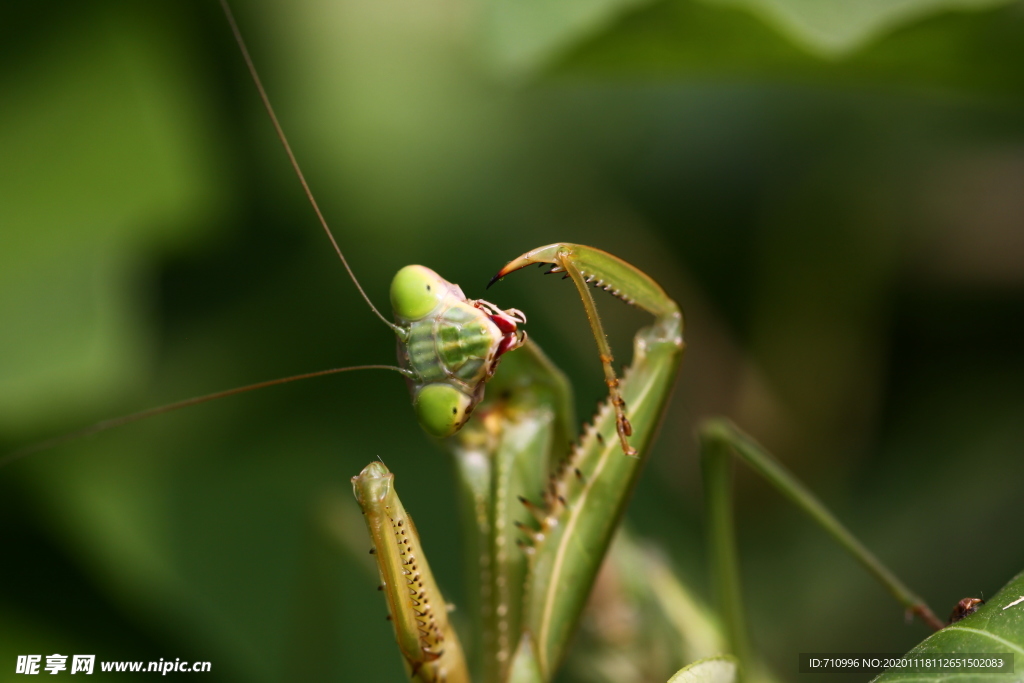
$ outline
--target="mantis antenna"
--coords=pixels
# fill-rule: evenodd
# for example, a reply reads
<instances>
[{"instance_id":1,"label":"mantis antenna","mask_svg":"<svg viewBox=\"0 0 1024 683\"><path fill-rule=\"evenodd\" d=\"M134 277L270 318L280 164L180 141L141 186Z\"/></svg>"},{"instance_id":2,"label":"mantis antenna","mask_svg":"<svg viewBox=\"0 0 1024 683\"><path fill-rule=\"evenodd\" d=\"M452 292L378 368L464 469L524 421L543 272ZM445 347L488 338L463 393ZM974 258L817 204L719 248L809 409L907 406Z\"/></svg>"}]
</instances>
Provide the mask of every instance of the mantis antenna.
<instances>
[{"instance_id":1,"label":"mantis antenna","mask_svg":"<svg viewBox=\"0 0 1024 683\"><path fill-rule=\"evenodd\" d=\"M300 380L355 370L382 369L395 371L407 377L416 376L408 370L391 365L362 365L349 367L329 369L270 380L192 398L101 421L90 426L17 449L0 458L0 469L28 455L53 448L65 443L147 418L234 395ZM322 227L357 290L377 317L403 339L407 336L406 330L390 321L378 310L364 290L347 261L315 198L272 106L227 0L219 1L261 100L300 184Z\"/></svg>"},{"instance_id":2,"label":"mantis antenna","mask_svg":"<svg viewBox=\"0 0 1024 683\"><path fill-rule=\"evenodd\" d=\"M400 336L404 336L405 331L382 315L365 292L342 252L310 188L274 110L253 62L245 42L227 0L219 0L252 79L258 91L261 100L270 118L277 135L300 182L305 194L313 209L322 227L355 286L375 315Z\"/></svg>"},{"instance_id":3,"label":"mantis antenna","mask_svg":"<svg viewBox=\"0 0 1024 683\"><path fill-rule=\"evenodd\" d=\"M56 447L65 443L131 423L180 409L239 394L301 380L356 370L393 370L408 377L409 371L395 366L383 365L362 365L329 369L269 380L195 397L172 403L101 421L84 428L35 443L16 450L0 458L0 469L26 456Z\"/></svg>"}]
</instances>

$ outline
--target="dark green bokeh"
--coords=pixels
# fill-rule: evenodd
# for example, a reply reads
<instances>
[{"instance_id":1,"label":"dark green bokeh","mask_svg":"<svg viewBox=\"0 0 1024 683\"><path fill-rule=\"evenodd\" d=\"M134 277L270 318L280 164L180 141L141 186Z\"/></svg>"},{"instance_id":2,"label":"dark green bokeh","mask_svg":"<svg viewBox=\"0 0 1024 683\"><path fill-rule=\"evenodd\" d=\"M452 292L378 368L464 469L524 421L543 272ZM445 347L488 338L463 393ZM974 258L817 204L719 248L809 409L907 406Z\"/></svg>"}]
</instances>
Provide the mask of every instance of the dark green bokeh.
<instances>
[{"instance_id":1,"label":"dark green bokeh","mask_svg":"<svg viewBox=\"0 0 1024 683\"><path fill-rule=\"evenodd\" d=\"M521 53L493 31L502 5L444 2L242 3L239 19L279 114L346 254L374 301L384 306L390 276L407 262L427 264L478 298L492 273L522 251L555 241L585 242L615 252L655 276L687 311L688 353L680 383L630 515L637 532L658 541L693 585L706 587L694 425L706 415L726 414L771 449L943 616L962 596L991 594L1024 566L1021 542L1024 429L1024 17L1018 2L971 12L933 12L885 23L838 52L739 8L695 0L595 4L591 23L543 36ZM300 192L215 2L91 3L11 4L0 32L0 437L7 448L141 408L272 377L350 364L392 362L394 341L356 295ZM449 599L461 604L459 552L447 461L416 426L402 380L381 372L320 379L191 409L40 454L0 471L0 668L20 654L95 653L102 660L200 659L213 661L213 680L400 680L401 672L347 479L379 455L395 473ZM904 651L925 636L859 568L761 482L741 474L737 516L754 643L783 679L795 680L796 652ZM574 379L580 415L588 416L604 387L582 310L569 284L528 271L492 287L486 298L527 311L530 333ZM600 301L621 360L640 317L610 298Z\"/></svg>"}]
</instances>

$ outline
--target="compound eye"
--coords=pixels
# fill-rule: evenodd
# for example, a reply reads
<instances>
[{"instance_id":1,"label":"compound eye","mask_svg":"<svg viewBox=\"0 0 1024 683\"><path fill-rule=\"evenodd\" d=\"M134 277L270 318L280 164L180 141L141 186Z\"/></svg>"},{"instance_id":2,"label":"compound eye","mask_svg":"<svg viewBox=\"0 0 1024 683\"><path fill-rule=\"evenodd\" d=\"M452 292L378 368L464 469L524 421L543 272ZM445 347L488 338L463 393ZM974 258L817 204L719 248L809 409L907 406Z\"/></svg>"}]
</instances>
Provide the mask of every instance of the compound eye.
<instances>
[{"instance_id":1,"label":"compound eye","mask_svg":"<svg viewBox=\"0 0 1024 683\"><path fill-rule=\"evenodd\" d=\"M419 422L426 432L432 436L442 438L453 435L461 427L471 406L470 397L451 385L439 383L432 383L421 388L414 399L414 406Z\"/></svg>"},{"instance_id":2,"label":"compound eye","mask_svg":"<svg viewBox=\"0 0 1024 683\"><path fill-rule=\"evenodd\" d=\"M434 310L448 291L448 283L431 269L418 265L409 265L398 271L391 284L390 295L393 310L397 318L406 321L414 321L422 319Z\"/></svg>"}]
</instances>

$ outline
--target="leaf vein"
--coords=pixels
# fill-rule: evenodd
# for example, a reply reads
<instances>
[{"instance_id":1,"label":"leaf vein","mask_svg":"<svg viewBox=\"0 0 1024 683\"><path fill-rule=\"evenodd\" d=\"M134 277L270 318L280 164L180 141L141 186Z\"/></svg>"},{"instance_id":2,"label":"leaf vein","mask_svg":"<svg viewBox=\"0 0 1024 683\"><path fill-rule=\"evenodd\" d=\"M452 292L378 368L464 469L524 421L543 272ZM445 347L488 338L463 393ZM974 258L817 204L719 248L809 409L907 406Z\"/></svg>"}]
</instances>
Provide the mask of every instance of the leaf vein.
<instances>
[{"instance_id":1,"label":"leaf vein","mask_svg":"<svg viewBox=\"0 0 1024 683\"><path fill-rule=\"evenodd\" d=\"M1024 656L1024 648L1014 643L989 632L973 628L958 626L948 626L942 631L957 631L968 632L980 635L986 636L1010 648L1015 652Z\"/></svg>"}]
</instances>

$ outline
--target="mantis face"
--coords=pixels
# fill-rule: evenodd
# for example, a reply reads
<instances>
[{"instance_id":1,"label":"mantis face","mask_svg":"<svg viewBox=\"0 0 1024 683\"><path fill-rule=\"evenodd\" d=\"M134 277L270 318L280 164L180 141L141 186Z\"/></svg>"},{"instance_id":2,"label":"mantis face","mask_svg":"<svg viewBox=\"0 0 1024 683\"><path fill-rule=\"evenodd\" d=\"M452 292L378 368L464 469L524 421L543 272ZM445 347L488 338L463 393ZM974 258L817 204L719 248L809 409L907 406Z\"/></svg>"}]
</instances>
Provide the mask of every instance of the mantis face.
<instances>
[{"instance_id":1,"label":"mantis face","mask_svg":"<svg viewBox=\"0 0 1024 683\"><path fill-rule=\"evenodd\" d=\"M467 299L459 286L449 282L430 269L418 264L401 268L392 281L390 295L396 322L399 328L398 355L400 365L414 374L408 380L418 421L430 435L439 438L451 436L465 424L476 405L483 399L485 382L493 375L502 354L520 347L526 340L525 332L518 330L517 325L526 321L525 316L516 309L502 310L487 301Z\"/></svg>"}]
</instances>

